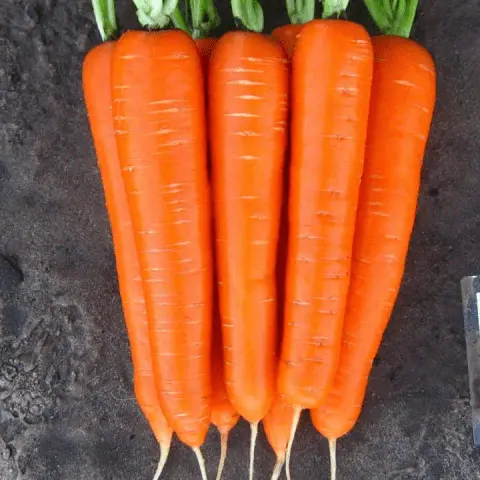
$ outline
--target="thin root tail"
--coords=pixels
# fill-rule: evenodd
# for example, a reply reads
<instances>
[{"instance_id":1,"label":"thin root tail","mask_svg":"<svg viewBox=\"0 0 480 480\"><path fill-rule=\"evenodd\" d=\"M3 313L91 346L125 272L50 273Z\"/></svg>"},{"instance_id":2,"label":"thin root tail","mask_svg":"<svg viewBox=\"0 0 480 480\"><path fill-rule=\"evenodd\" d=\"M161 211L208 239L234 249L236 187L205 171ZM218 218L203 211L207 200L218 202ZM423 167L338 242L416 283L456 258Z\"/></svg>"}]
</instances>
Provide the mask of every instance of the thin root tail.
<instances>
[{"instance_id":1,"label":"thin root tail","mask_svg":"<svg viewBox=\"0 0 480 480\"><path fill-rule=\"evenodd\" d=\"M216 480L221 480L222 474L224 467L227 454L228 446L228 433L221 433L221 451L220 458L217 471Z\"/></svg>"},{"instance_id":2,"label":"thin root tail","mask_svg":"<svg viewBox=\"0 0 480 480\"><path fill-rule=\"evenodd\" d=\"M170 442L167 443L162 445L161 443L160 448L160 457L157 469L154 475L153 480L159 480L160 478L168 458L171 444Z\"/></svg>"},{"instance_id":3,"label":"thin root tail","mask_svg":"<svg viewBox=\"0 0 480 480\"><path fill-rule=\"evenodd\" d=\"M280 456L277 456L277 460L274 469L272 473L271 480L277 480L279 479L285 463L285 454L284 454Z\"/></svg>"},{"instance_id":4,"label":"thin root tail","mask_svg":"<svg viewBox=\"0 0 480 480\"><path fill-rule=\"evenodd\" d=\"M331 480L336 480L337 461L336 456L336 439L328 439L329 444L330 458Z\"/></svg>"},{"instance_id":5,"label":"thin root tail","mask_svg":"<svg viewBox=\"0 0 480 480\"><path fill-rule=\"evenodd\" d=\"M205 462L203 456L199 447L192 447L193 450L197 459L200 468L202 479L203 480L207 480L207 476Z\"/></svg>"},{"instance_id":6,"label":"thin root tail","mask_svg":"<svg viewBox=\"0 0 480 480\"><path fill-rule=\"evenodd\" d=\"M302 410L302 407L296 406L294 412L290 435L287 448L286 459L286 472L287 480L291 480L290 467L290 463L291 457L292 447L296 432L299 422Z\"/></svg>"},{"instance_id":7,"label":"thin root tail","mask_svg":"<svg viewBox=\"0 0 480 480\"><path fill-rule=\"evenodd\" d=\"M258 422L254 423L250 424L251 429L250 452L249 476L249 480L253 480L254 474L254 465L255 449L258 432Z\"/></svg>"}]
</instances>

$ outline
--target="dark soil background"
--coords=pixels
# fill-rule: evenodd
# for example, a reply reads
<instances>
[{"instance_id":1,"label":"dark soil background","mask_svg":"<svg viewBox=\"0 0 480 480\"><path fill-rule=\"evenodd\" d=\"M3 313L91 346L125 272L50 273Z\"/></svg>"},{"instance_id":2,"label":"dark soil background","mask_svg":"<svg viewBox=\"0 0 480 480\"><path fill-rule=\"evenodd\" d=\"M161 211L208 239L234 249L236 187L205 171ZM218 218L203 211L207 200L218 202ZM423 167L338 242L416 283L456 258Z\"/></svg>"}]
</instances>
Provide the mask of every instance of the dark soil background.
<instances>
[{"instance_id":1,"label":"dark soil background","mask_svg":"<svg viewBox=\"0 0 480 480\"><path fill-rule=\"evenodd\" d=\"M159 451L134 399L128 345L119 302L110 234L81 89L81 65L86 52L99 41L89 0L0 0L0 480L143 480L152 478ZM480 10L478 0L424 0L413 36L432 52L438 65L438 103L426 160L417 221L401 295L373 371L364 410L356 429L339 443L339 480L429 480L480 479L480 454L473 448L459 283L462 276L480 272L480 179L478 118L480 111ZM328 479L327 445L305 417L295 443L293 469L294 479ZM234 430L224 479L247 479L248 427L243 423ZM175 441L164 479L199 479L194 455ZM262 433L257 450L257 479L268 479L275 460ZM264 0L268 30L286 21L282 0ZM207 459L209 475L213 478L218 457L218 437L213 430L203 451ZM119 0L119 16L124 27L136 26L129 0ZM359 0L352 0L349 17L363 22L367 18ZM232 27L227 2L219 1L225 29Z\"/></svg>"}]
</instances>

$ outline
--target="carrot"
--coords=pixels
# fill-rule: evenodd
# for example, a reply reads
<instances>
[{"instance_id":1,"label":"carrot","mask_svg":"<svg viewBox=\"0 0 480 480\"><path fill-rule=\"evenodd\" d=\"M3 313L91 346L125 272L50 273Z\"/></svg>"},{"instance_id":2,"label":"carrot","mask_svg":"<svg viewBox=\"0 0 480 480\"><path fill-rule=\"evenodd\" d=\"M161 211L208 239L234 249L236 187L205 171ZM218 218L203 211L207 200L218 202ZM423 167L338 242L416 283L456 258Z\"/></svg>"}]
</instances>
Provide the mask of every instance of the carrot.
<instances>
[{"instance_id":1,"label":"carrot","mask_svg":"<svg viewBox=\"0 0 480 480\"><path fill-rule=\"evenodd\" d=\"M340 348L342 326L349 282L352 246L359 187L363 165L373 61L371 43L367 32L359 25L341 20L316 20L305 25L300 33L293 57L292 72L292 106L289 229L284 334L279 369L278 388L287 403L296 407L287 454L287 471L294 436L301 410L318 406L325 398L335 375Z\"/></svg>"},{"instance_id":2,"label":"carrot","mask_svg":"<svg viewBox=\"0 0 480 480\"><path fill-rule=\"evenodd\" d=\"M239 415L230 402L227 394L224 377L223 354L222 350L221 323L218 308L218 295L214 295L214 321L212 339L212 402L211 423L215 425L220 433L221 447L221 452L216 479L220 480L221 478L227 454L229 433L239 420ZM208 66L210 59L211 53L217 41L217 38L204 38L195 40L200 53L204 67L204 72L208 74ZM215 289L215 294L217 293L217 289Z\"/></svg>"},{"instance_id":3,"label":"carrot","mask_svg":"<svg viewBox=\"0 0 480 480\"><path fill-rule=\"evenodd\" d=\"M91 50L86 57L83 66L83 83L85 100L104 190L106 204L111 226L121 298L131 349L134 372L134 389L139 406L146 417L160 446L161 454L155 478L159 478L168 457L172 435L172 431L161 409L153 376L152 360L144 295L131 221L119 163L114 131L110 82L112 61L115 43L110 40ZM111 38L116 31L115 15L113 2L105 2L93 1L95 12L103 40Z\"/></svg>"},{"instance_id":4,"label":"carrot","mask_svg":"<svg viewBox=\"0 0 480 480\"><path fill-rule=\"evenodd\" d=\"M267 414L262 421L266 436L269 443L276 455L276 462L273 470L271 479L275 480L279 478L285 462L287 449L293 418L294 410L291 405L286 404L282 396L277 393ZM281 215L280 232L278 244L276 274L277 296L277 317L278 331L277 351L280 351L283 334L283 325L285 298L285 280L288 242L288 209L289 187L289 156L287 151L285 166L284 170L283 197Z\"/></svg>"},{"instance_id":5,"label":"carrot","mask_svg":"<svg viewBox=\"0 0 480 480\"><path fill-rule=\"evenodd\" d=\"M258 424L268 411L275 392L276 300L275 269L280 217L286 138L288 75L285 55L281 48L269 38L252 32L230 32L221 38L214 49L210 63L209 80L210 145L212 162L219 300L221 313L226 385L229 398L233 406L251 425L250 477L253 475L254 450ZM244 17L242 21L253 29L263 23L263 18Z\"/></svg>"},{"instance_id":6,"label":"carrot","mask_svg":"<svg viewBox=\"0 0 480 480\"><path fill-rule=\"evenodd\" d=\"M285 463L287 448L290 436L292 421L293 423L294 410L292 406L287 404L279 394L275 399L269 411L262 421L268 442L273 449L277 458L271 480L277 480L280 476L283 467Z\"/></svg>"},{"instance_id":7,"label":"carrot","mask_svg":"<svg viewBox=\"0 0 480 480\"><path fill-rule=\"evenodd\" d=\"M115 126L119 156L130 209L146 298L155 377L163 411L180 439L193 448L200 462L201 456L199 447L203 444L210 421L211 399L210 362L212 303L212 269L210 253L210 203L206 163L205 118L203 80L200 56L194 42L186 33L179 31L145 32L132 31L124 34L118 42L114 52L112 76ZM139 17L147 17L147 11Z\"/></svg>"},{"instance_id":8,"label":"carrot","mask_svg":"<svg viewBox=\"0 0 480 480\"><path fill-rule=\"evenodd\" d=\"M432 58L426 50L415 42L399 36L373 37L375 61L364 173L361 187L355 234L352 267L352 278L348 297L339 365L333 386L324 404L311 412L314 425L329 440L332 460L332 478L335 478L336 461L335 454L336 440L350 431L360 414L372 365L395 303L403 275L409 242L414 223L423 157L432 117L435 99L435 68Z\"/></svg>"}]
</instances>

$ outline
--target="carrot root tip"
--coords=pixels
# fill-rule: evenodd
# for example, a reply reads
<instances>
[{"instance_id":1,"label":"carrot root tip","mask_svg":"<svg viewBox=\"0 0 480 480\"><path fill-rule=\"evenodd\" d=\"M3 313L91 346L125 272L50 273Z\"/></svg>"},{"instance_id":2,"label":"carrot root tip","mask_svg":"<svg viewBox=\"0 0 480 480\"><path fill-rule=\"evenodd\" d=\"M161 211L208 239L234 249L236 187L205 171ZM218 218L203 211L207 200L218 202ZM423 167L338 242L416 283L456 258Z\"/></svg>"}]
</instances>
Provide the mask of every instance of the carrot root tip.
<instances>
[{"instance_id":1,"label":"carrot root tip","mask_svg":"<svg viewBox=\"0 0 480 480\"><path fill-rule=\"evenodd\" d=\"M198 462L202 477L202 480L207 480L207 476L205 462L203 456L199 447L193 447L193 452L194 452Z\"/></svg>"},{"instance_id":2,"label":"carrot root tip","mask_svg":"<svg viewBox=\"0 0 480 480\"><path fill-rule=\"evenodd\" d=\"M274 469L272 473L271 480L278 480L280 477L283 467L285 463L285 454L284 454L280 456L277 456L277 460Z\"/></svg>"},{"instance_id":3,"label":"carrot root tip","mask_svg":"<svg viewBox=\"0 0 480 480\"><path fill-rule=\"evenodd\" d=\"M162 445L161 443L160 448L160 457L158 465L156 471L154 475L153 480L159 480L160 478L168 458L170 449L170 442L167 443Z\"/></svg>"},{"instance_id":4,"label":"carrot root tip","mask_svg":"<svg viewBox=\"0 0 480 480\"><path fill-rule=\"evenodd\" d=\"M251 430L250 451L250 455L249 476L249 480L253 480L254 474L254 465L255 449L256 441L258 433L258 422L254 423L250 423Z\"/></svg>"},{"instance_id":5,"label":"carrot root tip","mask_svg":"<svg viewBox=\"0 0 480 480\"><path fill-rule=\"evenodd\" d=\"M299 422L302 410L302 408L297 406L294 411L293 419L291 429L290 435L287 448L286 459L286 472L287 480L291 480L290 467L290 463L291 457L292 447L296 432Z\"/></svg>"},{"instance_id":6,"label":"carrot root tip","mask_svg":"<svg viewBox=\"0 0 480 480\"><path fill-rule=\"evenodd\" d=\"M336 439L329 439L328 442L329 442L330 462L331 476L331 480L336 480L337 461L336 460Z\"/></svg>"},{"instance_id":7,"label":"carrot root tip","mask_svg":"<svg viewBox=\"0 0 480 480\"><path fill-rule=\"evenodd\" d=\"M221 451L220 458L217 471L216 480L221 480L227 454L228 444L228 433L221 433Z\"/></svg>"}]
</instances>

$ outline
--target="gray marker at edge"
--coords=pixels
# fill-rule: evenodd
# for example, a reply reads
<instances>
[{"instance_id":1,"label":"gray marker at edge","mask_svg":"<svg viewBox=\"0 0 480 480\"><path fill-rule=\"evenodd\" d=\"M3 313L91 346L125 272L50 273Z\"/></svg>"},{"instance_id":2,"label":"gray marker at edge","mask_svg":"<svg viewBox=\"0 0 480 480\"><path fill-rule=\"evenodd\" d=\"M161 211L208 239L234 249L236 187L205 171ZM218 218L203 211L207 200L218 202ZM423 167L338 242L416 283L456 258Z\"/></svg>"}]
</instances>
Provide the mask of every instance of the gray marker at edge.
<instances>
[{"instance_id":1,"label":"gray marker at edge","mask_svg":"<svg viewBox=\"0 0 480 480\"><path fill-rule=\"evenodd\" d=\"M475 446L480 447L480 276L470 276L462 278L461 283L462 297L467 357L472 414L473 432L474 442Z\"/></svg>"}]
</instances>

